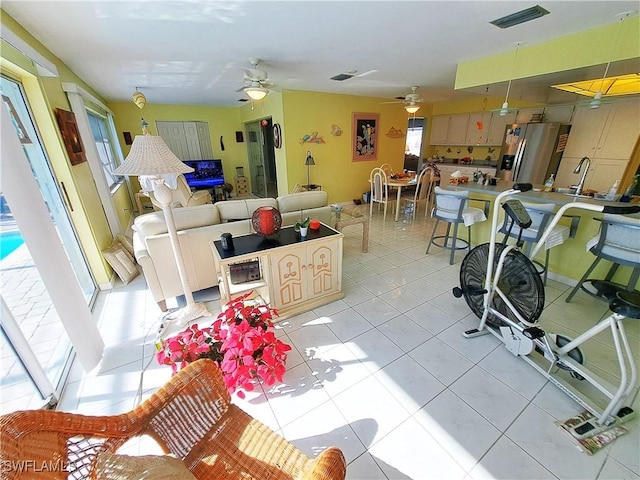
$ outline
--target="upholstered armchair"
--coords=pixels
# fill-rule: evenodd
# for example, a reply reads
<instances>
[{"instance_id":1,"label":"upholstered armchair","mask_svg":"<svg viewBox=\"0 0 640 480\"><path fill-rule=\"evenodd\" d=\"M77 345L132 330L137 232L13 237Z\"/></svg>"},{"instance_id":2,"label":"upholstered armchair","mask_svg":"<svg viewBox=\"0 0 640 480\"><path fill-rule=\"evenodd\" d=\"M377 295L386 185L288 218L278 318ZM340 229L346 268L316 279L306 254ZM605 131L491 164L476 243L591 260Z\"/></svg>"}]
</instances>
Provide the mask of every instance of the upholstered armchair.
<instances>
[{"instance_id":1,"label":"upholstered armchair","mask_svg":"<svg viewBox=\"0 0 640 480\"><path fill-rule=\"evenodd\" d=\"M2 478L9 480L28 477L10 465L47 465L55 470L33 475L27 478L79 479L98 478L97 465L104 464L103 458L108 457L127 441L145 434L155 439L165 452L173 454L198 479L275 479L306 479L325 480L344 479L346 474L345 460L341 451L334 447L327 448L314 459L310 459L294 446L231 402L220 371L212 360L203 359L192 363L172 377L168 383L129 413L111 416L92 416L44 410L19 411L0 417L0 461L3 467ZM158 462L165 460L163 456L157 456Z\"/></svg>"},{"instance_id":2,"label":"upholstered armchair","mask_svg":"<svg viewBox=\"0 0 640 480\"><path fill-rule=\"evenodd\" d=\"M211 193L207 190L199 190L192 192L184 176L180 174L177 178L177 188L171 190L172 194L172 206L177 207L181 207L194 206L212 203ZM148 192L148 193L155 210L161 210L162 208L161 204L155 199L153 191Z\"/></svg>"}]
</instances>

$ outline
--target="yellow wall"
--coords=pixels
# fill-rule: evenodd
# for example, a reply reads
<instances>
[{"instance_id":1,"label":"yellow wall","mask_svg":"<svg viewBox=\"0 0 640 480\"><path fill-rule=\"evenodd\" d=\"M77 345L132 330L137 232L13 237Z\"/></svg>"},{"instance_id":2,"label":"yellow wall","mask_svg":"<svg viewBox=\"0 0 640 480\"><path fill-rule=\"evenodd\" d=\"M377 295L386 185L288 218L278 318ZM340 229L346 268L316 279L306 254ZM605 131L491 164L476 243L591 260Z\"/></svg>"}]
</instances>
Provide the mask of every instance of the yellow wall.
<instances>
[{"instance_id":1,"label":"yellow wall","mask_svg":"<svg viewBox=\"0 0 640 480\"><path fill-rule=\"evenodd\" d=\"M32 62L3 42L1 54L2 60L0 64L2 72L22 82L47 155L58 182L63 182L67 193L74 208L70 215L92 271L98 284L104 284L110 281L112 273L111 267L104 261L101 251L111 243L112 236L87 162L72 167L68 159L54 115L54 109L59 108L70 111L71 109L61 85L64 82L75 83L99 98L97 94L58 59L8 15L2 10L0 17L1 22L57 67L60 76L53 78L36 77L33 73Z\"/></svg>"},{"instance_id":2,"label":"yellow wall","mask_svg":"<svg viewBox=\"0 0 640 480\"><path fill-rule=\"evenodd\" d=\"M561 37L548 42L532 45L523 44L518 50L517 66L515 62L515 46L509 51L493 56L459 63L456 74L455 89L461 89L508 81L510 78L518 79L604 64L610 61L640 58L640 16L626 18L622 23L617 21L609 25Z\"/></svg>"}]
</instances>

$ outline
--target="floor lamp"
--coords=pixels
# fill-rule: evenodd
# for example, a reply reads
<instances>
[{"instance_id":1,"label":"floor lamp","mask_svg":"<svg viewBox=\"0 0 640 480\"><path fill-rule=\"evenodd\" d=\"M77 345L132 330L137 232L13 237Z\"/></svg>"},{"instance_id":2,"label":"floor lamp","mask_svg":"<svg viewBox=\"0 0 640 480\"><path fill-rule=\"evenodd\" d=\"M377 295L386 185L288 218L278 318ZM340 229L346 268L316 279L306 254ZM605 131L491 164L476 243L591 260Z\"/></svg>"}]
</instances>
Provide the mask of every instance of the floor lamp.
<instances>
[{"instance_id":1,"label":"floor lamp","mask_svg":"<svg viewBox=\"0 0 640 480\"><path fill-rule=\"evenodd\" d=\"M306 157L305 164L307 167L308 175L308 179L307 188L311 190L310 177L310 166L315 164L314 158L312 156L310 151L307 151L307 155Z\"/></svg>"},{"instance_id":2,"label":"floor lamp","mask_svg":"<svg viewBox=\"0 0 640 480\"><path fill-rule=\"evenodd\" d=\"M203 316L211 316L204 303L196 303L188 283L187 275L181 248L178 239L173 213L171 206L172 196L171 191L161 176L165 174L180 174L192 172L193 168L188 166L178 159L168 147L161 137L148 135L143 127L144 135L137 135L132 144L130 151L123 164L112 172L116 175L133 176L148 175L154 177L154 195L157 200L161 204L176 264L187 305L183 308L171 313L164 318L171 320L176 320L180 325L184 325L191 321Z\"/></svg>"}]
</instances>

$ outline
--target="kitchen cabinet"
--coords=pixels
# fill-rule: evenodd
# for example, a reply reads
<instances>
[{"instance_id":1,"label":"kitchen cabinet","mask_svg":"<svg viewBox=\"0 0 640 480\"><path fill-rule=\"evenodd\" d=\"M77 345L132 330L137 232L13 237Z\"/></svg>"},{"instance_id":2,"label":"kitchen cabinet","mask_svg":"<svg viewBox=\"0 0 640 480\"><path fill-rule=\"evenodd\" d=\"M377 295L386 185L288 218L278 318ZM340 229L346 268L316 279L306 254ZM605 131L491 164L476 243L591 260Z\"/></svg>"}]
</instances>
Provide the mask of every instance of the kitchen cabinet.
<instances>
[{"instance_id":1,"label":"kitchen cabinet","mask_svg":"<svg viewBox=\"0 0 640 480\"><path fill-rule=\"evenodd\" d=\"M469 114L464 114L460 115L452 115L449 122L448 143L450 145L462 145L466 144L467 133L469 120Z\"/></svg>"},{"instance_id":2,"label":"kitchen cabinet","mask_svg":"<svg viewBox=\"0 0 640 480\"><path fill-rule=\"evenodd\" d=\"M443 115L441 116L434 116L432 119L432 123L430 141L430 145L446 145L448 140L449 123L450 117L449 115Z\"/></svg>"},{"instance_id":3,"label":"kitchen cabinet","mask_svg":"<svg viewBox=\"0 0 640 480\"><path fill-rule=\"evenodd\" d=\"M592 161L584 183L584 189L588 189L603 193L607 192L616 181L621 179L628 163L622 160L608 159L596 159ZM575 175L573 171L582 158L575 157L563 157L556 176L555 186L563 188L569 187L572 185L577 185L582 175L583 171Z\"/></svg>"},{"instance_id":4,"label":"kitchen cabinet","mask_svg":"<svg viewBox=\"0 0 640 480\"><path fill-rule=\"evenodd\" d=\"M486 145L491 122L492 118L492 114L489 112L484 112L482 113L474 113L469 115L467 131L464 144L469 145Z\"/></svg>"},{"instance_id":5,"label":"kitchen cabinet","mask_svg":"<svg viewBox=\"0 0 640 480\"><path fill-rule=\"evenodd\" d=\"M264 249L264 239L256 234L234 237L235 250L230 254L221 249L220 241L212 242L216 272L218 279L221 306L242 295L252 291L252 299L259 296L272 307L277 309L281 319L307 311L327 303L343 298L341 281L342 275L343 234L322 224L319 232L310 231L307 239L303 240L293 231L293 227L286 227L280 230L277 240L273 241L273 247Z\"/></svg>"},{"instance_id":6,"label":"kitchen cabinet","mask_svg":"<svg viewBox=\"0 0 640 480\"><path fill-rule=\"evenodd\" d=\"M517 112L516 119L515 123L532 123L531 120L534 115L543 115L544 111L544 107L536 107L538 108L519 109Z\"/></svg>"},{"instance_id":7,"label":"kitchen cabinet","mask_svg":"<svg viewBox=\"0 0 640 480\"><path fill-rule=\"evenodd\" d=\"M588 156L591 161L591 167L585 181L585 188L606 192L616 180L620 180L628 163L639 136L640 114L640 105L637 100L624 100L611 103L603 103L599 109L591 109L588 104L576 106L571 130L556 179L558 187L578 183L581 174L572 174L573 170L583 156Z\"/></svg>"},{"instance_id":8,"label":"kitchen cabinet","mask_svg":"<svg viewBox=\"0 0 640 480\"><path fill-rule=\"evenodd\" d=\"M543 117L543 122L556 122L564 124L570 124L572 121L574 110L574 105L555 105L553 106L549 106L544 108Z\"/></svg>"},{"instance_id":9,"label":"kitchen cabinet","mask_svg":"<svg viewBox=\"0 0 640 480\"><path fill-rule=\"evenodd\" d=\"M332 240L321 243L304 244L284 250L274 251L271 256L271 276L273 280L272 297L272 306L280 311L296 306L301 303L308 302L340 291L341 277L341 270L338 266L338 256L340 251L337 240Z\"/></svg>"},{"instance_id":10,"label":"kitchen cabinet","mask_svg":"<svg viewBox=\"0 0 640 480\"><path fill-rule=\"evenodd\" d=\"M587 156L592 159L599 158L617 159L628 161L638 138L640 121L640 103L636 100L611 103L603 103L599 109L591 109L588 104L576 107L571 132L568 139L564 155L570 157L580 157Z\"/></svg>"},{"instance_id":11,"label":"kitchen cabinet","mask_svg":"<svg viewBox=\"0 0 640 480\"><path fill-rule=\"evenodd\" d=\"M491 124L489 128L489 131L486 142L488 146L502 146L507 125L511 125L515 122L516 116L516 112L509 112L504 116L500 116L499 112L492 113Z\"/></svg>"}]
</instances>

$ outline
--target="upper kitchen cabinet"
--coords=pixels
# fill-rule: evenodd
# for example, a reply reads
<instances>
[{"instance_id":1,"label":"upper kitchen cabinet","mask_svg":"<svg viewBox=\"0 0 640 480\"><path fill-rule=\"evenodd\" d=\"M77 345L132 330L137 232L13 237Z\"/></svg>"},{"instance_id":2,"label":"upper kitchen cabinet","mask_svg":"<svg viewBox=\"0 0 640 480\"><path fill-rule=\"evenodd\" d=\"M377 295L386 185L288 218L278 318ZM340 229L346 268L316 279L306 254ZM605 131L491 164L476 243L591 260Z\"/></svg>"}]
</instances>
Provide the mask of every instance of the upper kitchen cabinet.
<instances>
[{"instance_id":1,"label":"upper kitchen cabinet","mask_svg":"<svg viewBox=\"0 0 640 480\"><path fill-rule=\"evenodd\" d=\"M544 107L534 108L522 109L518 110L515 123L533 123L531 119L535 116L540 116L537 118L541 118L544 113Z\"/></svg>"},{"instance_id":2,"label":"upper kitchen cabinet","mask_svg":"<svg viewBox=\"0 0 640 480\"><path fill-rule=\"evenodd\" d=\"M491 122L491 113L487 112L477 113L469 115L468 124L465 142L464 143L468 145L486 145Z\"/></svg>"},{"instance_id":3,"label":"upper kitchen cabinet","mask_svg":"<svg viewBox=\"0 0 640 480\"><path fill-rule=\"evenodd\" d=\"M571 130L564 153L564 157L578 157L589 156L592 160L598 158L615 159L628 161L638 138L640 130L640 101L634 99L618 101L613 103L603 103L599 109L591 109L588 104L576 107Z\"/></svg>"},{"instance_id":4,"label":"upper kitchen cabinet","mask_svg":"<svg viewBox=\"0 0 640 480\"><path fill-rule=\"evenodd\" d=\"M574 110L574 105L555 105L553 106L548 106L544 108L543 117L543 122L556 122L564 124L570 124L572 121Z\"/></svg>"},{"instance_id":5,"label":"upper kitchen cabinet","mask_svg":"<svg viewBox=\"0 0 640 480\"><path fill-rule=\"evenodd\" d=\"M459 115L451 115L449 123L448 142L446 142L450 145L465 145L466 143L467 133L469 121L469 114L463 114Z\"/></svg>"},{"instance_id":6,"label":"upper kitchen cabinet","mask_svg":"<svg viewBox=\"0 0 640 480\"><path fill-rule=\"evenodd\" d=\"M507 125L511 125L515 122L516 116L516 112L510 112L503 116L496 112L492 114L491 123L486 143L489 146L501 146L503 142Z\"/></svg>"},{"instance_id":7,"label":"upper kitchen cabinet","mask_svg":"<svg viewBox=\"0 0 640 480\"><path fill-rule=\"evenodd\" d=\"M442 115L440 116L434 116L432 119L432 123L430 139L430 145L446 145L448 140L449 123L450 115Z\"/></svg>"}]
</instances>

